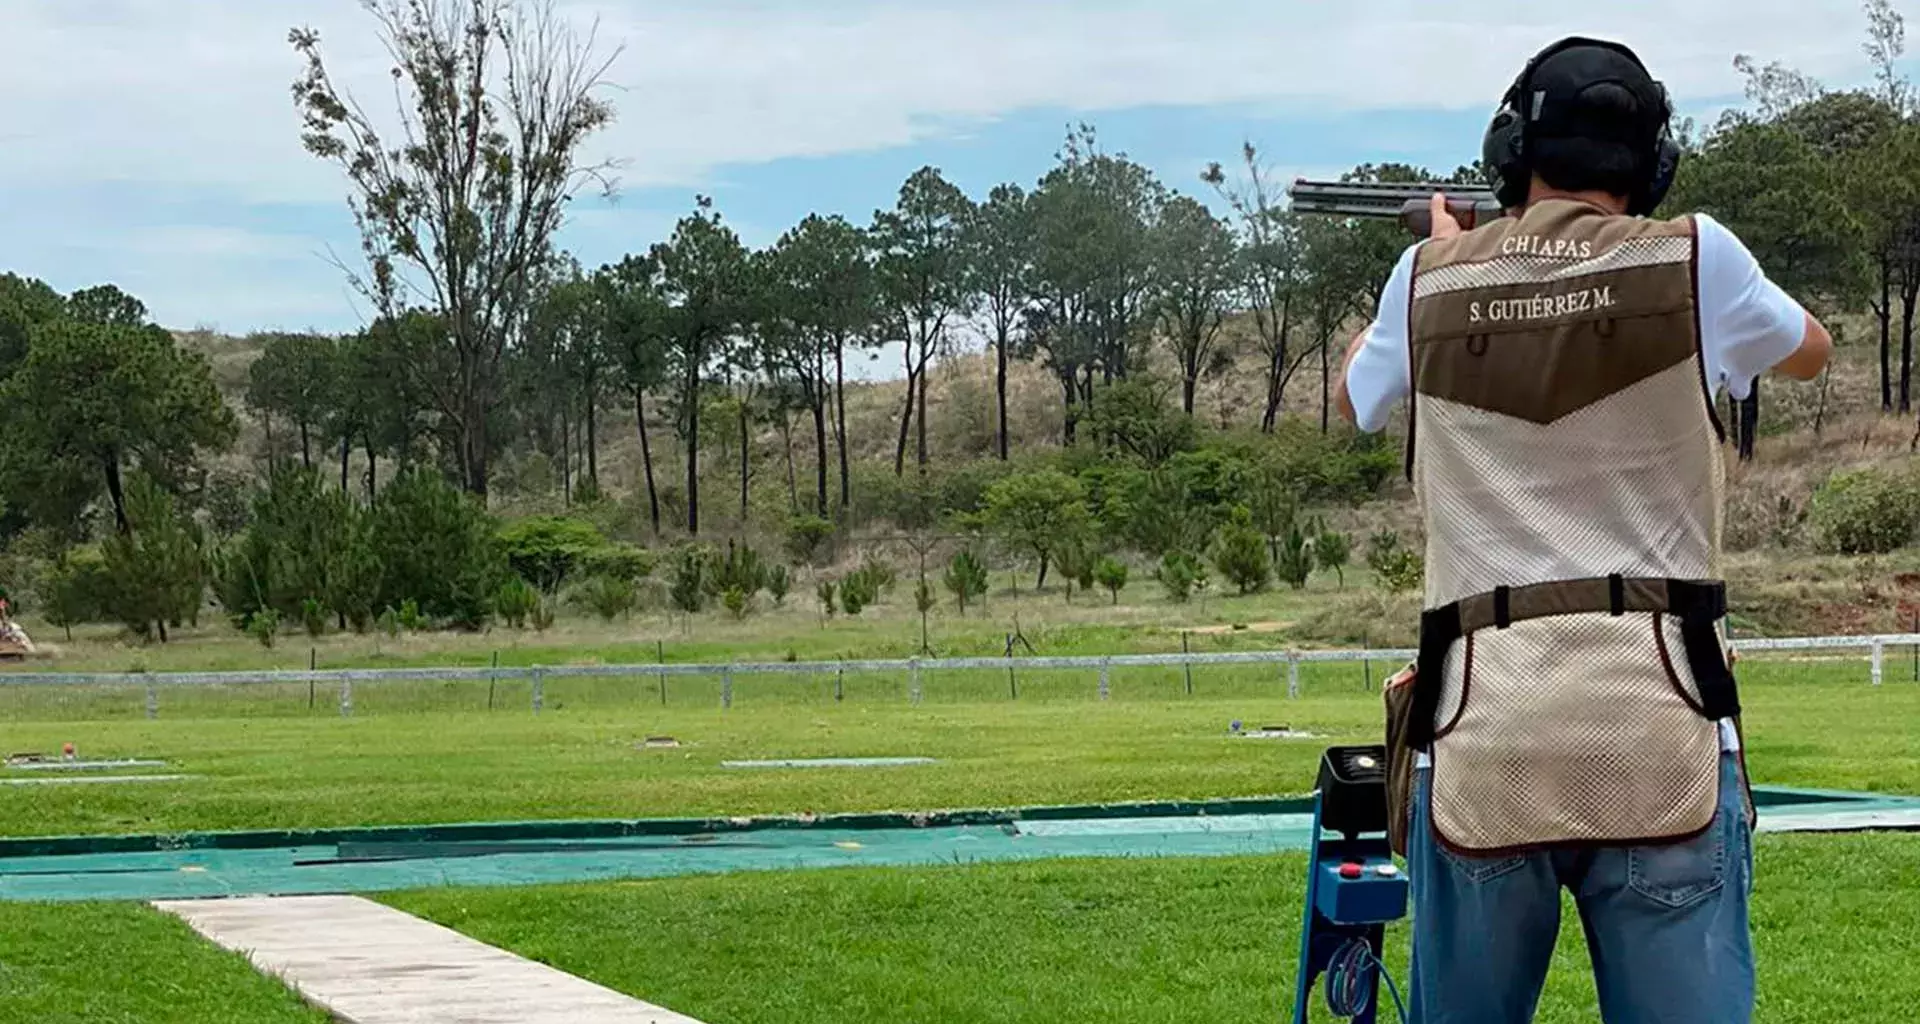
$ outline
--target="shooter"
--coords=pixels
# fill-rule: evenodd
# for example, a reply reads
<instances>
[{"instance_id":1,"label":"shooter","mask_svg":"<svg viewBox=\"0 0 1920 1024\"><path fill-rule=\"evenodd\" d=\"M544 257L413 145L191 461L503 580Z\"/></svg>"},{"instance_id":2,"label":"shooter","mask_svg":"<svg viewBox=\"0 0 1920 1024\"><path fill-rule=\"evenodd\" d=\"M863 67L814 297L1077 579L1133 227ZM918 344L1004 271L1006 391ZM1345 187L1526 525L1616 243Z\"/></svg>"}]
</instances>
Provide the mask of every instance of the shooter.
<instances>
[{"instance_id":1,"label":"shooter","mask_svg":"<svg viewBox=\"0 0 1920 1024\"><path fill-rule=\"evenodd\" d=\"M1390 276L1374 323L1349 347L1336 396L1343 415L1376 432L1404 397L1412 400L1407 472L1421 500L1426 536L1426 587L1417 666L1388 770L1412 768L1395 816L1405 823L1413 910L1412 1019L1429 1024L1524 1024L1532 1019L1560 929L1561 889L1571 890L1586 928L1602 1015L1607 1024L1746 1024L1756 989L1749 920L1752 809L1737 724L1741 710L1722 630L1727 605L1720 571L1724 434L1714 412L1717 391L1743 397L1761 372L1812 380L1829 358L1828 332L1766 276L1741 241L1706 215L1653 219L1679 164L1667 94L1627 47L1574 37L1536 55L1512 85L1484 140L1494 200L1508 214L1463 231L1441 194L1430 199L1431 237L1407 250Z\"/></svg>"}]
</instances>

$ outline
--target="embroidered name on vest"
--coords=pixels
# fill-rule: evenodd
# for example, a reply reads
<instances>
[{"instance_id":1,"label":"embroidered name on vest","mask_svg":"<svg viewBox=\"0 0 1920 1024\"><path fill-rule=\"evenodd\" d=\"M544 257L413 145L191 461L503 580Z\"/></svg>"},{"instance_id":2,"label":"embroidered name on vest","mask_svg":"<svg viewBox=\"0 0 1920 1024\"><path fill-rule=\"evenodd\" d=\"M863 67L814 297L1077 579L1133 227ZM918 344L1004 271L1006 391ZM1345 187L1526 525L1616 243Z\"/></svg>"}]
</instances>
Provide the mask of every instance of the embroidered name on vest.
<instances>
[{"instance_id":1,"label":"embroidered name on vest","mask_svg":"<svg viewBox=\"0 0 1920 1024\"><path fill-rule=\"evenodd\" d=\"M1502 255L1524 255L1589 258L1594 254L1592 239L1575 240L1528 235L1512 235L1502 241L1500 251Z\"/></svg>"},{"instance_id":2,"label":"embroidered name on vest","mask_svg":"<svg viewBox=\"0 0 1920 1024\"><path fill-rule=\"evenodd\" d=\"M1477 301L1469 303L1469 317L1472 322L1506 322L1550 319L1612 307L1615 303L1611 284L1559 294L1539 293L1521 298L1493 300L1484 303Z\"/></svg>"}]
</instances>

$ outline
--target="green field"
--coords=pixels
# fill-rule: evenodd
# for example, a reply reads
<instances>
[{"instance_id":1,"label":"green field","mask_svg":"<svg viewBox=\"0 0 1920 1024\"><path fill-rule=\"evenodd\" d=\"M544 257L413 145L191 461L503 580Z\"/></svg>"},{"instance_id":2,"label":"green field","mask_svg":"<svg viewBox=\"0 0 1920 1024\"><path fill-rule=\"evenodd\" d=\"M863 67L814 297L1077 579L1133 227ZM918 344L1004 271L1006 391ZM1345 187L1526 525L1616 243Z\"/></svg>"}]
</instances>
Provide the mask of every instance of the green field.
<instances>
[{"instance_id":1,"label":"green field","mask_svg":"<svg viewBox=\"0 0 1920 1024\"><path fill-rule=\"evenodd\" d=\"M1195 669L1191 696L1180 669L1115 671L1112 700L1098 701L1092 672L1022 673L1016 701L1002 672L933 675L924 704L909 705L899 678L849 675L835 700L833 678L737 680L734 708L720 710L716 680L674 679L664 707L651 679L552 682L541 715L515 697L485 712L485 684L398 683L357 689L353 718L299 687L167 695L158 721L141 717L139 694L95 693L50 705L48 694L12 695L0 746L45 752L74 741L86 757L159 757L195 780L137 786L12 787L0 803L0 835L43 835L499 820L913 809L1288 794L1307 790L1321 746L1377 737L1378 703L1357 666L1309 666L1300 701L1286 699L1284 673L1264 666ZM461 889L391 895L390 902L504 946L719 1024L804 1021L1274 1020L1289 982L1302 879L1298 856L1234 860L1057 862L942 869L864 869L509 890ZM1763 1021L1876 1021L1920 992L1906 966L1920 950L1912 914L1886 912L1920 898L1920 836L1762 837L1756 915L1763 959ZM315 1020L280 989L140 907L0 907L0 1021ZM1897 672L1873 689L1860 659L1743 663L1750 763L1760 783L1920 794L1920 688ZM1570 926L1542 1020L1593 1020L1576 927ZM933 756L939 764L895 769L736 771L719 766L727 758ZM1228 735L1230 720L1314 730L1326 741L1253 741ZM636 750L636 741L664 733L690 746Z\"/></svg>"}]
</instances>

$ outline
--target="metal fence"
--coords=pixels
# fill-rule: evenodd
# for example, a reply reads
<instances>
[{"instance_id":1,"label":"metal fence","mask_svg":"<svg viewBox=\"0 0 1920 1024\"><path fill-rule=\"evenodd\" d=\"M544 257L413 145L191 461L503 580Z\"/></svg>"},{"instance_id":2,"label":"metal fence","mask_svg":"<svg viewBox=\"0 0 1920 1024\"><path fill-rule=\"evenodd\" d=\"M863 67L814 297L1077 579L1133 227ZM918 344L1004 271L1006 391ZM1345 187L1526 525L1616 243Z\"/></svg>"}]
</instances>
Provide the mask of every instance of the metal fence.
<instances>
[{"instance_id":1,"label":"metal fence","mask_svg":"<svg viewBox=\"0 0 1920 1024\"><path fill-rule=\"evenodd\" d=\"M1365 664L1367 688L1372 687L1374 663L1393 668L1412 659L1416 652L1405 649L1376 649L1068 656L987 657L793 662L518 666L165 673L0 673L0 698L32 692L63 693L89 688L120 693L143 692L146 718L159 718L162 691L184 694L206 689L304 687L308 710L317 710L322 685L342 716L354 715L356 686L435 682L488 684L487 709L496 707L502 684L508 684L508 695L537 714L547 707L550 681L573 679L652 679L662 704L667 702L669 679L695 677L719 680L719 707L733 707L736 680L747 676L832 677L835 701L843 699L849 675L878 675L905 682L905 699L918 705L925 697L925 676L935 672L1005 672L1010 696L1018 700L1022 673L1064 670L1097 674L1097 698L1110 699L1115 670L1163 668L1182 669L1187 694L1194 693L1193 669L1220 666L1275 666L1284 670L1288 698L1300 697L1302 666L1336 663ZM1916 680L1920 680L1920 633L1851 636L1736 640L1732 645L1743 654L1840 652L1866 652L1871 685L1882 685L1888 647L1912 647L1915 652Z\"/></svg>"}]
</instances>

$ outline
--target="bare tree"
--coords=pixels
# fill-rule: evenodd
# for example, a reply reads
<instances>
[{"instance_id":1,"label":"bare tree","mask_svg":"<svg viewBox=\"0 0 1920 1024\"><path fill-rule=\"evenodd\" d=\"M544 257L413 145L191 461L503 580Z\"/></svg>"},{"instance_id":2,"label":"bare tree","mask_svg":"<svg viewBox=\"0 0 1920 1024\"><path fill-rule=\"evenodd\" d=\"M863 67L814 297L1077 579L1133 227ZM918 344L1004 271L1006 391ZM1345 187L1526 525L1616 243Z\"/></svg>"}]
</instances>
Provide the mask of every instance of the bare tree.
<instances>
[{"instance_id":1,"label":"bare tree","mask_svg":"<svg viewBox=\"0 0 1920 1024\"><path fill-rule=\"evenodd\" d=\"M307 67L291 88L303 121L302 143L309 152L342 168L350 184L349 204L361 235L366 272L341 268L384 317L421 304L445 315L451 373L423 382L456 431L459 463L467 490L486 496L490 446L486 423L499 386L502 355L527 304L531 273L552 255L551 242L572 196L591 185L612 192L611 163L584 164L579 153L585 140L613 120L613 107L594 96L617 53L601 56L593 30L581 36L557 13L551 0L362 0L391 59L400 136L387 140L355 98L332 79L316 30L295 28L288 39Z\"/></svg>"},{"instance_id":2,"label":"bare tree","mask_svg":"<svg viewBox=\"0 0 1920 1024\"><path fill-rule=\"evenodd\" d=\"M1292 334L1297 321L1295 300L1301 287L1301 244L1295 220L1281 206L1251 141L1242 145L1247 177L1241 182L1230 185L1223 168L1215 162L1203 173L1203 180L1218 191L1240 219L1245 292L1254 317L1259 347L1266 361L1266 402L1262 420L1262 431L1272 432L1283 402L1286 381L1299 364L1297 358L1289 360Z\"/></svg>"}]
</instances>

